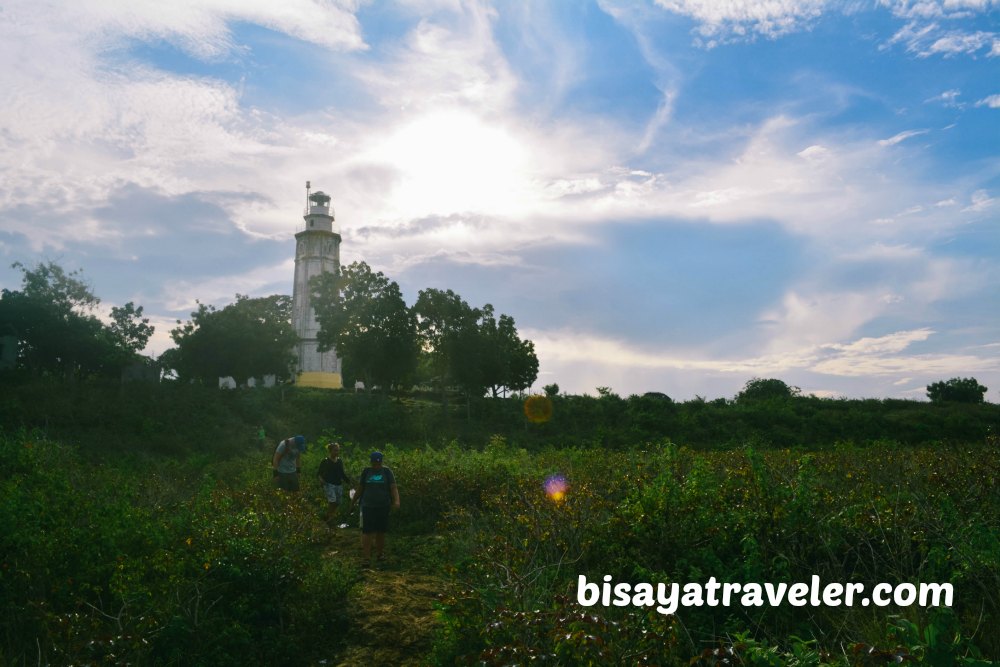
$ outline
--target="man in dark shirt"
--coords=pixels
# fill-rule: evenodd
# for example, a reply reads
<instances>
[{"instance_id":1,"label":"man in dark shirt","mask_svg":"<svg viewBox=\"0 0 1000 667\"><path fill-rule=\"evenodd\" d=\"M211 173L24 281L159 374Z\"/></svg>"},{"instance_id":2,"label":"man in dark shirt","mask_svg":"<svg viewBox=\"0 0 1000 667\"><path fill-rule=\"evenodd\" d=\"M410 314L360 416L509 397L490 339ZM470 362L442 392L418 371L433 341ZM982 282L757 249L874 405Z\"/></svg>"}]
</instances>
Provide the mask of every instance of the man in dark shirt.
<instances>
[{"instance_id":1,"label":"man in dark shirt","mask_svg":"<svg viewBox=\"0 0 1000 667\"><path fill-rule=\"evenodd\" d=\"M352 503L360 501L362 522L362 541L363 563L366 567L370 565L371 554L373 543L377 560L382 562L390 509L401 507L395 479L392 470L383 466L383 454L375 450L370 456L371 465L362 471L357 495Z\"/></svg>"},{"instance_id":2,"label":"man in dark shirt","mask_svg":"<svg viewBox=\"0 0 1000 667\"><path fill-rule=\"evenodd\" d=\"M327 522L336 519L338 509L343 497L343 483L350 481L345 471L344 464L340 456L340 443L332 442L327 445L328 457L323 459L320 464L318 474L322 484L324 492L328 502L327 511L324 518Z\"/></svg>"}]
</instances>

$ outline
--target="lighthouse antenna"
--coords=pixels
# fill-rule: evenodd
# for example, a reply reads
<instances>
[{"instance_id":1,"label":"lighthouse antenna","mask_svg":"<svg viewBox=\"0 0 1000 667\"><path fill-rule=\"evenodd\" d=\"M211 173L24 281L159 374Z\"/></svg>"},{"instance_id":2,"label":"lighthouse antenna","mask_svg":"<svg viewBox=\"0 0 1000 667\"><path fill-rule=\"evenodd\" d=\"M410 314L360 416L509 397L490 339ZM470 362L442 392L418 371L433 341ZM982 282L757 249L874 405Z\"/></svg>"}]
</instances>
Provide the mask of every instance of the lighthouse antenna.
<instances>
[{"instance_id":1,"label":"lighthouse antenna","mask_svg":"<svg viewBox=\"0 0 1000 667\"><path fill-rule=\"evenodd\" d=\"M309 198L311 183L310 181L306 181L306 196L305 211L308 215L309 211Z\"/></svg>"}]
</instances>

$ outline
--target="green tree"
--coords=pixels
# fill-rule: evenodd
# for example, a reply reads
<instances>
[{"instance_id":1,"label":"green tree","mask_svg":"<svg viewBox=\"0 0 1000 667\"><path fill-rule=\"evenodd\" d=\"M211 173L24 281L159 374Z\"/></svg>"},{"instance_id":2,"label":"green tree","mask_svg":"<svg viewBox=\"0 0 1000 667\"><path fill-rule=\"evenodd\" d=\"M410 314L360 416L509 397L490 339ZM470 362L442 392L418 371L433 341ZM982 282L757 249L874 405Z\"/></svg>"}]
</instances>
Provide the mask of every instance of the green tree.
<instances>
[{"instance_id":1,"label":"green tree","mask_svg":"<svg viewBox=\"0 0 1000 667\"><path fill-rule=\"evenodd\" d=\"M0 329L12 332L18 341L18 362L21 367L37 374L52 374L66 378L79 378L95 375L114 376L128 363L134 359L153 331L147 320L136 321L142 310L131 303L122 308L112 307L112 324L108 327L93 314L101 301L83 279L80 271L67 272L57 264L49 262L30 268L19 262L12 266L22 271L22 288L18 290L3 289L0 295ZM131 321L131 328L123 328Z\"/></svg>"},{"instance_id":2,"label":"green tree","mask_svg":"<svg viewBox=\"0 0 1000 667\"><path fill-rule=\"evenodd\" d=\"M420 292L415 307L424 351L431 356L433 365L443 386L458 385L469 397L481 396L488 391L496 398L503 390L522 390L530 387L537 377L538 362L533 343L519 339L514 319L505 313L496 318L494 307L490 304L477 308L470 307L460 296L450 290L427 289Z\"/></svg>"},{"instance_id":3,"label":"green tree","mask_svg":"<svg viewBox=\"0 0 1000 667\"><path fill-rule=\"evenodd\" d=\"M772 378L765 379L759 378L753 378L746 383L743 389L736 397L737 402L759 401L764 400L785 399L799 395L801 390L797 387L790 386L781 380Z\"/></svg>"},{"instance_id":4,"label":"green tree","mask_svg":"<svg viewBox=\"0 0 1000 667\"><path fill-rule=\"evenodd\" d=\"M936 403L954 402L959 403L984 403L987 387L980 385L975 378L956 378L932 383L926 387L927 395L931 402Z\"/></svg>"},{"instance_id":5,"label":"green tree","mask_svg":"<svg viewBox=\"0 0 1000 667\"><path fill-rule=\"evenodd\" d=\"M155 331L154 327L149 324L149 318L143 318L143 306L136 307L131 301L120 307L112 307L111 312L112 322L109 326L109 331L116 345L123 350L133 353L137 353L144 349L149 339Z\"/></svg>"},{"instance_id":6,"label":"green tree","mask_svg":"<svg viewBox=\"0 0 1000 667\"><path fill-rule=\"evenodd\" d=\"M482 357L485 361L483 368L485 386L495 398L501 390L521 391L530 387L538 376L538 361L532 341L521 339L518 335L514 319L509 315L501 314L498 320L493 317L493 306L488 304L484 307L480 331L481 335Z\"/></svg>"},{"instance_id":7,"label":"green tree","mask_svg":"<svg viewBox=\"0 0 1000 667\"><path fill-rule=\"evenodd\" d=\"M321 350L336 349L343 362L343 374L345 381L363 380L368 388L378 385L387 390L411 381L416 369L419 350L415 316L406 306L397 283L388 279L382 272L373 272L365 262L355 262L336 273L325 273L313 278L310 285L316 316L321 328L317 338Z\"/></svg>"},{"instance_id":8,"label":"green tree","mask_svg":"<svg viewBox=\"0 0 1000 667\"><path fill-rule=\"evenodd\" d=\"M430 359L430 367L442 392L446 396L446 387L458 384L467 384L471 378L467 365L471 361L474 367L479 365L472 359L475 349L474 340L480 314L478 310L471 307L457 294L451 290L428 289L419 292L413 311L417 318L417 325L423 351Z\"/></svg>"},{"instance_id":9,"label":"green tree","mask_svg":"<svg viewBox=\"0 0 1000 667\"><path fill-rule=\"evenodd\" d=\"M289 378L294 357L293 350L298 338L291 324L291 297L283 295L253 298L237 294L235 302L219 310L212 306L199 303L198 310L190 314L193 319L170 331L177 348L165 351L160 360L164 368L175 370L179 378L213 384L221 377L232 376L237 383L244 383L250 378L273 374L280 379Z\"/></svg>"}]
</instances>

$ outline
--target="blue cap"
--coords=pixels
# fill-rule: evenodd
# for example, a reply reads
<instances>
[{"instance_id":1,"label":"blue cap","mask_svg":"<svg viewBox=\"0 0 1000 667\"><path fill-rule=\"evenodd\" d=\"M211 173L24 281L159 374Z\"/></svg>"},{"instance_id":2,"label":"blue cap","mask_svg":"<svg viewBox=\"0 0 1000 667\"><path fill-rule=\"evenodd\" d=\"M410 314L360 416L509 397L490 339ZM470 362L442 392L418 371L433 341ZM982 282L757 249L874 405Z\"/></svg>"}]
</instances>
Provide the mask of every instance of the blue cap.
<instances>
[{"instance_id":1,"label":"blue cap","mask_svg":"<svg viewBox=\"0 0 1000 667\"><path fill-rule=\"evenodd\" d=\"M296 446L299 451L304 452L306 451L305 437L301 435L294 436L294 441Z\"/></svg>"},{"instance_id":2,"label":"blue cap","mask_svg":"<svg viewBox=\"0 0 1000 667\"><path fill-rule=\"evenodd\" d=\"M370 462L382 462L383 458L383 454L378 451L373 451L370 456Z\"/></svg>"}]
</instances>

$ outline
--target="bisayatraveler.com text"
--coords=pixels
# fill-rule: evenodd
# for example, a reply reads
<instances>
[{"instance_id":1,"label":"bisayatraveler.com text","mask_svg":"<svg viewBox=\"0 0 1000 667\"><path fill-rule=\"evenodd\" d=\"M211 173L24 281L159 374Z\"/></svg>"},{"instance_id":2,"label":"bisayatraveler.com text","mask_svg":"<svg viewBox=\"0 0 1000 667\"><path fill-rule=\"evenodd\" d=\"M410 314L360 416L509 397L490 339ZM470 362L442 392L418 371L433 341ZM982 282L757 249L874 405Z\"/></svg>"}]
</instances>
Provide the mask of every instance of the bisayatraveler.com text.
<instances>
[{"instance_id":1,"label":"bisayatraveler.com text","mask_svg":"<svg viewBox=\"0 0 1000 667\"><path fill-rule=\"evenodd\" d=\"M660 614L674 614L679 608L710 606L777 607L786 603L794 607L845 606L911 606L915 604L924 607L953 605L953 585L948 583L902 583L898 584L878 583L867 594L865 584L855 582L843 583L838 582L822 583L819 576L813 574L809 582L783 583L741 583L719 582L713 576L703 583L643 583L613 582L611 575L604 575L602 583L588 582L585 575L578 575L577 602L586 608L594 605L615 606L654 607Z\"/></svg>"}]
</instances>

